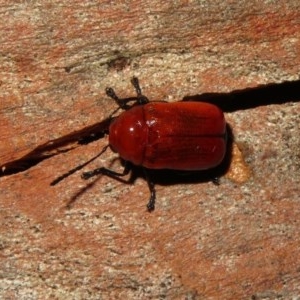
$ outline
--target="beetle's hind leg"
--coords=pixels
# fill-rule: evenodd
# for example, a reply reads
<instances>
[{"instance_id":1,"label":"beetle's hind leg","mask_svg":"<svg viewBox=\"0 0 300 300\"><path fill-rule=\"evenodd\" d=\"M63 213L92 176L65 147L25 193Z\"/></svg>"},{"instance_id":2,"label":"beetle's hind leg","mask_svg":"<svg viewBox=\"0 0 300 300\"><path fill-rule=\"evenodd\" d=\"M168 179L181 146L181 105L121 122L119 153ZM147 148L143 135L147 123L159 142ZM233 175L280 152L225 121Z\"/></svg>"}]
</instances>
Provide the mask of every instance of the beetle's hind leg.
<instances>
[{"instance_id":1,"label":"beetle's hind leg","mask_svg":"<svg viewBox=\"0 0 300 300\"><path fill-rule=\"evenodd\" d=\"M116 172L112 170L102 167L95 169L91 171L85 172L80 177L86 180L94 176L99 175L101 174L117 180L121 177L125 176L130 172L131 168L131 164L126 161L125 162L125 166L123 172ZM150 179L148 175L147 170L143 168L146 180L149 188L150 194L150 198L148 203L147 204L147 211L152 212L155 208L156 193L154 184Z\"/></svg>"},{"instance_id":2,"label":"beetle's hind leg","mask_svg":"<svg viewBox=\"0 0 300 300\"><path fill-rule=\"evenodd\" d=\"M150 194L150 198L148 203L147 204L147 209L150 213L151 212L155 209L156 193L155 186L151 179L150 179L148 174L147 169L143 168L143 169L147 183L149 188Z\"/></svg>"}]
</instances>

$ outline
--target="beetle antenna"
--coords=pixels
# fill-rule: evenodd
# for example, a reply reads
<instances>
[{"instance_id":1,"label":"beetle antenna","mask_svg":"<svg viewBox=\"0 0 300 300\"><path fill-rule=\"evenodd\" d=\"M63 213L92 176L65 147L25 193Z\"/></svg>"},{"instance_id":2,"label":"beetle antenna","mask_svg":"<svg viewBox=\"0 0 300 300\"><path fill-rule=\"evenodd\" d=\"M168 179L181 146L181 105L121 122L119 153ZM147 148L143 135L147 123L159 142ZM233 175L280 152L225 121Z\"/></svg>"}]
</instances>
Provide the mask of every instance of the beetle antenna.
<instances>
[{"instance_id":1,"label":"beetle antenna","mask_svg":"<svg viewBox=\"0 0 300 300\"><path fill-rule=\"evenodd\" d=\"M142 94L138 78L136 77L132 77L131 82L131 83L135 89L138 97L142 96Z\"/></svg>"},{"instance_id":2,"label":"beetle antenna","mask_svg":"<svg viewBox=\"0 0 300 300\"><path fill-rule=\"evenodd\" d=\"M87 165L103 154L107 149L109 146L109 144L102 149L100 153L99 153L86 162L70 170L66 173L58 177L49 184L52 186L54 186L55 185L67 177L71 175L79 170L80 170Z\"/></svg>"},{"instance_id":3,"label":"beetle antenna","mask_svg":"<svg viewBox=\"0 0 300 300\"><path fill-rule=\"evenodd\" d=\"M113 89L114 88L108 87L107 87L105 91L106 91L107 96L108 96L114 100L118 103L120 102L120 101L119 97L118 97Z\"/></svg>"},{"instance_id":4,"label":"beetle antenna","mask_svg":"<svg viewBox=\"0 0 300 300\"><path fill-rule=\"evenodd\" d=\"M149 100L146 96L145 97L142 93L140 86L139 81L137 77L133 77L131 80L131 82L136 91L137 95L137 103L141 105L141 104L145 104L149 102Z\"/></svg>"},{"instance_id":5,"label":"beetle antenna","mask_svg":"<svg viewBox=\"0 0 300 300\"><path fill-rule=\"evenodd\" d=\"M137 77L132 77L131 82L136 91L137 96L135 97L119 98L116 94L113 88L109 87L106 88L106 95L111 98L117 103L118 107L111 115L111 116L115 114L119 109L127 110L133 106L127 104L129 103L127 102L134 101L139 105L145 104L149 102L148 98L142 94L138 79Z\"/></svg>"}]
</instances>

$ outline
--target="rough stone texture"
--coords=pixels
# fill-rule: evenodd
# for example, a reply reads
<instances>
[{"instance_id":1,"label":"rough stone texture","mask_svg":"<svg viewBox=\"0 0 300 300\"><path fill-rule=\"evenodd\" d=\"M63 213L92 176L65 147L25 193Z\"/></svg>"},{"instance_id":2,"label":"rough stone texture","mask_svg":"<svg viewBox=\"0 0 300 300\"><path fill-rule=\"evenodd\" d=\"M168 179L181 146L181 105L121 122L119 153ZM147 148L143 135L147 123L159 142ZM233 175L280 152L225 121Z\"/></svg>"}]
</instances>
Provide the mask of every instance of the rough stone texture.
<instances>
[{"instance_id":1,"label":"rough stone texture","mask_svg":"<svg viewBox=\"0 0 300 300\"><path fill-rule=\"evenodd\" d=\"M129 79L134 75L139 77L144 92L150 99L173 101L204 93L224 93L219 102L225 112L237 145L241 152L246 181L234 181L228 176L222 177L220 186L195 178L189 181L182 179L158 180L156 210L150 214L145 211L149 188L140 176L132 186L103 177L85 183L77 173L53 187L48 186L52 180L96 154L108 142L104 139L49 158L24 171L0 178L0 299L284 299L300 297L300 127L299 123L300 8L299 1L208 1L126 1L76 1L0 1L0 125L1 131L0 166L20 158L41 145L103 120L116 106L104 93L105 86L113 86L121 96L131 96L133 92ZM85 169L91 169L98 165L110 165L113 156L109 152ZM284 81L290 81L293 88L284 89ZM76 200L69 210L65 205L72 199ZM265 91L265 85L271 83L275 89ZM233 100L235 109L226 109ZM118 160L112 166L118 169Z\"/></svg>"}]
</instances>

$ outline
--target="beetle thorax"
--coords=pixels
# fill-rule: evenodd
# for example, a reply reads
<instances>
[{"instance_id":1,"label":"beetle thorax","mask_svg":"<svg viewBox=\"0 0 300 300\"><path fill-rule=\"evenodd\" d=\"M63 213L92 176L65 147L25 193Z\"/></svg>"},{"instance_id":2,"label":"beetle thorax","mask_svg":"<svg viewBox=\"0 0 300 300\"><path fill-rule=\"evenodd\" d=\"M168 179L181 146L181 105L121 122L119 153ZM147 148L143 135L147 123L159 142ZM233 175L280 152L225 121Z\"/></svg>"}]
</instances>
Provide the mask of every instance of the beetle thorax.
<instances>
[{"instance_id":1,"label":"beetle thorax","mask_svg":"<svg viewBox=\"0 0 300 300\"><path fill-rule=\"evenodd\" d=\"M109 143L113 151L118 153L124 160L129 161L136 165L140 165L143 163L144 149L147 142L148 132L148 128L146 125L144 120L143 105L139 106L136 106L122 113L115 119L112 122L109 129Z\"/></svg>"}]
</instances>

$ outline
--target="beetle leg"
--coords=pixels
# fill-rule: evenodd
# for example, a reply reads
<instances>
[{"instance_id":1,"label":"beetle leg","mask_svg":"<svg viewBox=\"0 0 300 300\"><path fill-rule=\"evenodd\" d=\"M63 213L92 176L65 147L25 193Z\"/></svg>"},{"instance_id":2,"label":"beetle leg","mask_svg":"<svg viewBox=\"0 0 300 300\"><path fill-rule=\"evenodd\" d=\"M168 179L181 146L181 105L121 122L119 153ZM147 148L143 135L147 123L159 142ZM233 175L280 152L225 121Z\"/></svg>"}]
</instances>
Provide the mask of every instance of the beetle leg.
<instances>
[{"instance_id":1,"label":"beetle leg","mask_svg":"<svg viewBox=\"0 0 300 300\"><path fill-rule=\"evenodd\" d=\"M103 175L110 177L114 179L118 179L120 177L127 175L131 169L131 165L127 162L125 160L125 166L123 172L116 172L112 170L102 167L92 170L93 171L84 172L81 176L82 179L86 180L94 176L102 174ZM147 210L150 212L154 210L155 208L156 193L154 184L150 179L146 170L147 169L143 169L150 192L150 197L149 201L147 205Z\"/></svg>"},{"instance_id":2,"label":"beetle leg","mask_svg":"<svg viewBox=\"0 0 300 300\"><path fill-rule=\"evenodd\" d=\"M156 195L155 187L154 183L150 180L147 170L144 168L143 168L146 179L150 192L150 198L148 203L147 204L147 210L150 212L154 210L155 209L155 205Z\"/></svg>"},{"instance_id":3,"label":"beetle leg","mask_svg":"<svg viewBox=\"0 0 300 300\"><path fill-rule=\"evenodd\" d=\"M212 183L215 185L220 185L220 178L219 177L215 177L213 178L212 179Z\"/></svg>"},{"instance_id":4,"label":"beetle leg","mask_svg":"<svg viewBox=\"0 0 300 300\"><path fill-rule=\"evenodd\" d=\"M52 186L53 186L60 182L61 181L74 173L78 171L93 161L100 156L106 151L109 146L110 145L106 145L100 152L89 160L82 164L77 166L74 168L65 173L58 177L49 184Z\"/></svg>"},{"instance_id":5,"label":"beetle leg","mask_svg":"<svg viewBox=\"0 0 300 300\"><path fill-rule=\"evenodd\" d=\"M102 167L89 171L82 173L81 178L85 180L86 180L94 176L102 174L103 175L105 175L114 179L116 179L119 177L121 177L127 175L130 171L130 163L129 165L126 161L125 164L125 166L123 172L118 172Z\"/></svg>"}]
</instances>

